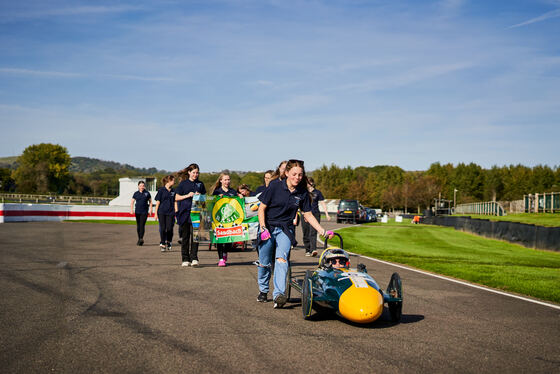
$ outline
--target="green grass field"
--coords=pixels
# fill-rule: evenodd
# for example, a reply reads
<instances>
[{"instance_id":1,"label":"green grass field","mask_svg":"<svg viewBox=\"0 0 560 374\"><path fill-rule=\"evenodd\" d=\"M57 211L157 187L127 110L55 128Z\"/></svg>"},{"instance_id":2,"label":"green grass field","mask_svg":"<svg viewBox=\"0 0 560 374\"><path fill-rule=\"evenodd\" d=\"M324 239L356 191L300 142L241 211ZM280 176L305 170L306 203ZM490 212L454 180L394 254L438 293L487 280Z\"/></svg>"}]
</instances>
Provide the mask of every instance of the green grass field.
<instances>
[{"instance_id":1,"label":"green grass field","mask_svg":"<svg viewBox=\"0 0 560 374\"><path fill-rule=\"evenodd\" d=\"M497 221L510 221L531 224L542 226L556 227L560 227L560 213L521 213L517 214L509 214L505 216L474 215L457 215L460 216L470 216L471 218L486 219Z\"/></svg>"},{"instance_id":2,"label":"green grass field","mask_svg":"<svg viewBox=\"0 0 560 374\"><path fill-rule=\"evenodd\" d=\"M412 225L408 223L395 223L381 224L377 223L345 228L337 231L343 236L345 249L354 252L384 260L409 265L413 267L511 292L535 297L541 299L560 303L560 253L530 249L504 242L488 239L457 231L452 228L424 225Z\"/></svg>"}]
</instances>

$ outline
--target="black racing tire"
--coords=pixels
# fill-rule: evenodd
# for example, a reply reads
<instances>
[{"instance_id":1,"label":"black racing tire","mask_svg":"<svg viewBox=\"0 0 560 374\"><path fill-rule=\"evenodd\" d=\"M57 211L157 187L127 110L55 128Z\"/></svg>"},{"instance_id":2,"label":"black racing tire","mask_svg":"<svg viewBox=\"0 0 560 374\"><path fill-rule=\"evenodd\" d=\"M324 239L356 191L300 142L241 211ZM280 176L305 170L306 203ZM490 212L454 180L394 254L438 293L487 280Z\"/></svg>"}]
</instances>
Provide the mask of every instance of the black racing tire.
<instances>
[{"instance_id":1,"label":"black racing tire","mask_svg":"<svg viewBox=\"0 0 560 374\"><path fill-rule=\"evenodd\" d=\"M357 268L357 270L358 272L367 273L367 270L366 265L362 263L358 263Z\"/></svg>"},{"instance_id":2,"label":"black racing tire","mask_svg":"<svg viewBox=\"0 0 560 374\"><path fill-rule=\"evenodd\" d=\"M396 323L400 323L402 316L402 299L403 295L402 288L402 283L399 274L395 272L392 275L389 284L387 288L387 293L392 297L396 297L401 298L401 301L395 302L388 302L389 310L392 322Z\"/></svg>"},{"instance_id":3,"label":"black racing tire","mask_svg":"<svg viewBox=\"0 0 560 374\"><path fill-rule=\"evenodd\" d=\"M290 300L291 292L291 286L292 274L291 267L289 266L287 271L286 278L285 296L286 296L288 302Z\"/></svg>"},{"instance_id":4,"label":"black racing tire","mask_svg":"<svg viewBox=\"0 0 560 374\"><path fill-rule=\"evenodd\" d=\"M307 270L302 284L302 310L303 318L307 320L311 316L313 300L312 283L311 276L312 278L312 272L309 270Z\"/></svg>"}]
</instances>

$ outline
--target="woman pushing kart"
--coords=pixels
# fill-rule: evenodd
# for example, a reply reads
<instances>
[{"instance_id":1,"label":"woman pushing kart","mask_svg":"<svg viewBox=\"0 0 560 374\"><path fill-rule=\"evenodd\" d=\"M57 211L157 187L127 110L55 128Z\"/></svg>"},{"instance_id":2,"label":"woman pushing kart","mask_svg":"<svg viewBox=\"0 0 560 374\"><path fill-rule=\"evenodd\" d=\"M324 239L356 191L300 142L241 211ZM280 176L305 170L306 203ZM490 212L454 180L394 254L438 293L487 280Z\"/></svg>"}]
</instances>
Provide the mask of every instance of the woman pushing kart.
<instances>
[{"instance_id":1,"label":"woman pushing kart","mask_svg":"<svg viewBox=\"0 0 560 374\"><path fill-rule=\"evenodd\" d=\"M310 225L325 237L332 238L334 232L325 230L313 215L311 211L311 198L307 189L307 179L305 175L304 162L299 160L289 160L286 165L285 173L286 179L278 179L271 182L268 187L259 197L261 203L258 211L259 227L259 236L260 240L258 244L259 252L258 283L260 292L256 301L266 302L272 270L272 261L275 257L273 288L274 308L281 308L286 302L286 278L289 265L288 260L291 247L296 245L294 219L299 208L303 213L304 217Z\"/></svg>"}]
</instances>

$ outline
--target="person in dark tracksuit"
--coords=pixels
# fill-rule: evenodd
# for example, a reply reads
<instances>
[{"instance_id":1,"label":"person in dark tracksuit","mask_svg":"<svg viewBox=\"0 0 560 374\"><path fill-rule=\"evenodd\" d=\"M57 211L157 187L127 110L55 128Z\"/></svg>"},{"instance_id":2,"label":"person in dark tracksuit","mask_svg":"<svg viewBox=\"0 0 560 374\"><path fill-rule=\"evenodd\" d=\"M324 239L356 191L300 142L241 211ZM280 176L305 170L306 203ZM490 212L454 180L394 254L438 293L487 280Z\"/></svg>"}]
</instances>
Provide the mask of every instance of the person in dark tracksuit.
<instances>
[{"instance_id":1,"label":"person in dark tracksuit","mask_svg":"<svg viewBox=\"0 0 560 374\"><path fill-rule=\"evenodd\" d=\"M308 177L308 190L311 196L312 203L311 204L311 211L313 215L320 224L321 220L321 214L319 208L319 204L320 202L326 215L327 220L330 220L326 205L324 201L325 199L321 191L315 188L315 183L312 177ZM317 232L304 218L301 222L302 224L302 231L305 250L305 255L315 257L318 253L316 248L317 246Z\"/></svg>"},{"instance_id":2,"label":"person in dark tracksuit","mask_svg":"<svg viewBox=\"0 0 560 374\"><path fill-rule=\"evenodd\" d=\"M162 179L163 186L158 190L155 199L156 203L155 214L155 219L159 220L160 242L160 248L162 252L169 251L171 250L171 246L173 235L173 231L175 215L174 206L175 191L172 187L174 184L176 178L172 175L168 175Z\"/></svg>"},{"instance_id":3,"label":"person in dark tracksuit","mask_svg":"<svg viewBox=\"0 0 560 374\"><path fill-rule=\"evenodd\" d=\"M185 175L186 179L181 182L175 191L175 210L177 222L180 227L181 233L181 246L182 266L186 267L191 266L195 267L199 266L198 255L198 243L195 242L191 243L191 234L193 230L190 215L193 200L193 196L197 195L206 194L206 190L204 184L198 179L199 173L199 168L197 164L193 163L179 173Z\"/></svg>"},{"instance_id":4,"label":"person in dark tracksuit","mask_svg":"<svg viewBox=\"0 0 560 374\"><path fill-rule=\"evenodd\" d=\"M138 238L137 245L142 246L144 243L143 237L145 232L145 226L149 213L151 216L152 208L152 202L151 195L145 188L145 181L138 181L138 190L133 194L131 202L131 214L135 214L137 226L137 232Z\"/></svg>"},{"instance_id":5,"label":"person in dark tracksuit","mask_svg":"<svg viewBox=\"0 0 560 374\"><path fill-rule=\"evenodd\" d=\"M179 184L180 183L185 180L188 179L188 176L185 171L187 169L184 169L176 174L179 180ZM178 226L178 244L181 245L182 243L182 229L180 225L176 225Z\"/></svg>"},{"instance_id":6,"label":"person in dark tracksuit","mask_svg":"<svg viewBox=\"0 0 560 374\"><path fill-rule=\"evenodd\" d=\"M212 187L212 193L214 196L227 197L237 197L237 192L234 188L230 188L231 178L228 173L222 172L215 183ZM227 264L227 255L233 246L233 243L217 243L218 259L219 259L218 266L221 267L225 267Z\"/></svg>"}]
</instances>

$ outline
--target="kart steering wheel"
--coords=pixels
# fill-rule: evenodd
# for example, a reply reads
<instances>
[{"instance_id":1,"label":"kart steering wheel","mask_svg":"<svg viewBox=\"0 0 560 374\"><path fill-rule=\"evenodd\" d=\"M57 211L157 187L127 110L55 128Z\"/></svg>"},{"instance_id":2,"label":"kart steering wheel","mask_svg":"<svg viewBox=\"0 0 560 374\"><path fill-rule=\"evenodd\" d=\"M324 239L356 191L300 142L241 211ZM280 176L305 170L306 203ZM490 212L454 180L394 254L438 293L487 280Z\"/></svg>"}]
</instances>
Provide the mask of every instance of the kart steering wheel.
<instances>
[{"instance_id":1,"label":"kart steering wheel","mask_svg":"<svg viewBox=\"0 0 560 374\"><path fill-rule=\"evenodd\" d=\"M341 235L335 232L332 233L339 238L340 242L340 249L343 249L343 240ZM327 238L325 238L324 243L324 249L327 249L327 244L329 239Z\"/></svg>"}]
</instances>

